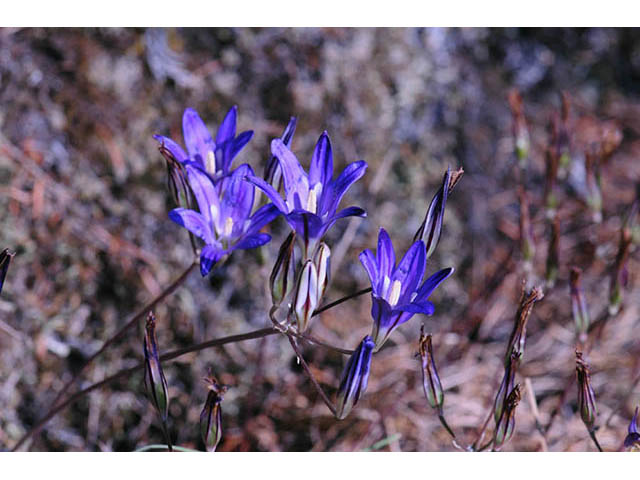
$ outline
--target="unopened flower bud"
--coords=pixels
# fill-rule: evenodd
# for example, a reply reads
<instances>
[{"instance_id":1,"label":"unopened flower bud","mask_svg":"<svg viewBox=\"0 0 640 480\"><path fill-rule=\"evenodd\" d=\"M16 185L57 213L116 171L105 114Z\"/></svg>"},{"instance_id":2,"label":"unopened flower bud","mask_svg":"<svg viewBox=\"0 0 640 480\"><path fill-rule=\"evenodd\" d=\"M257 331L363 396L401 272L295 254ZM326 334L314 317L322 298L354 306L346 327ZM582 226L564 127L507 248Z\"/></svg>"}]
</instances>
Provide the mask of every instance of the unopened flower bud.
<instances>
[{"instance_id":1,"label":"unopened flower bud","mask_svg":"<svg viewBox=\"0 0 640 480\"><path fill-rule=\"evenodd\" d=\"M322 242L317 248L313 259L317 272L317 289L318 287L317 299L318 303L321 301L327 286L330 279L330 261L331 251L329 247L326 243Z\"/></svg>"},{"instance_id":2,"label":"unopened flower bud","mask_svg":"<svg viewBox=\"0 0 640 480\"><path fill-rule=\"evenodd\" d=\"M576 329L579 336L583 337L585 336L590 324L590 318L587 306L581 286L581 277L582 271L576 267L572 267L570 273L570 289L572 312L573 317L576 325Z\"/></svg>"},{"instance_id":3,"label":"unopened flower bud","mask_svg":"<svg viewBox=\"0 0 640 480\"><path fill-rule=\"evenodd\" d=\"M272 155L265 169L264 177L265 181L279 191L282 187L282 173L277 156ZM296 117L291 117L288 124L280 138L287 148L290 148L295 131L297 123Z\"/></svg>"},{"instance_id":4,"label":"unopened flower bud","mask_svg":"<svg viewBox=\"0 0 640 480\"><path fill-rule=\"evenodd\" d=\"M628 430L628 434L624 440L624 444L625 448L631 451L640 451L640 433L638 430L637 421L638 417L639 407L636 407L634 415L629 425Z\"/></svg>"},{"instance_id":5,"label":"unopened flower bud","mask_svg":"<svg viewBox=\"0 0 640 480\"><path fill-rule=\"evenodd\" d=\"M632 206L631 213L627 218L621 230L618 250L611 274L609 301L609 305L608 310L611 315L615 315L619 312L622 302L622 295L623 287L626 287L628 278L627 264L632 244L632 231L634 212L634 206Z\"/></svg>"},{"instance_id":6,"label":"unopened flower bud","mask_svg":"<svg viewBox=\"0 0 640 480\"><path fill-rule=\"evenodd\" d=\"M223 397L227 390L227 386L219 385L216 379L210 375L205 381L207 382L209 391L205 403L204 407L200 415L200 428L203 441L207 450L212 452L215 451L222 437L222 421L221 404Z\"/></svg>"},{"instance_id":7,"label":"unopened flower bud","mask_svg":"<svg viewBox=\"0 0 640 480\"><path fill-rule=\"evenodd\" d=\"M337 395L336 418L343 419L348 415L366 389L367 387L373 350L375 345L370 336L365 336L358 347L351 356L343 372Z\"/></svg>"},{"instance_id":8,"label":"unopened flower bud","mask_svg":"<svg viewBox=\"0 0 640 480\"><path fill-rule=\"evenodd\" d=\"M423 381L423 388L425 396L429 404L432 408L437 409L439 413L442 413L444 398L444 393L435 364L432 346L432 334L424 335L424 325L421 329L419 344L419 353L421 358Z\"/></svg>"},{"instance_id":9,"label":"unopened flower bud","mask_svg":"<svg viewBox=\"0 0 640 480\"><path fill-rule=\"evenodd\" d=\"M317 270L312 260L307 260L301 269L297 281L294 302L292 307L295 315L299 332L303 332L308 328L311 317L318 304L318 275Z\"/></svg>"},{"instance_id":10,"label":"unopened flower bud","mask_svg":"<svg viewBox=\"0 0 640 480\"><path fill-rule=\"evenodd\" d=\"M594 222L599 223L602 221L602 203L603 203L600 185L599 164L598 159L596 154L587 152L585 158L586 182L586 190L587 196L586 201L592 212Z\"/></svg>"},{"instance_id":11,"label":"unopened flower bud","mask_svg":"<svg viewBox=\"0 0 640 480\"><path fill-rule=\"evenodd\" d=\"M156 320L153 313L149 312L146 323L144 342L145 370L144 378L146 390L150 400L153 405L158 412L163 422L166 422L168 415L169 397L167 383L163 372L158 353L155 329Z\"/></svg>"},{"instance_id":12,"label":"unopened flower bud","mask_svg":"<svg viewBox=\"0 0 640 480\"><path fill-rule=\"evenodd\" d=\"M521 392L519 384L514 387L505 400L501 417L497 420L494 436L494 449L498 450L512 437L515 427L515 414L516 408L521 399Z\"/></svg>"},{"instance_id":13,"label":"unopened flower bud","mask_svg":"<svg viewBox=\"0 0 640 480\"><path fill-rule=\"evenodd\" d=\"M278 306L290 292L293 283L295 259L294 258L295 232L291 232L281 246L270 277L270 287L273 305Z\"/></svg>"},{"instance_id":14,"label":"unopened flower bud","mask_svg":"<svg viewBox=\"0 0 640 480\"><path fill-rule=\"evenodd\" d=\"M414 238L414 241L421 240L425 243L427 259L434 252L439 240L441 233L446 203L448 196L452 169L448 168L444 176L442 184L433 198L430 204L424 219Z\"/></svg>"},{"instance_id":15,"label":"unopened flower bud","mask_svg":"<svg viewBox=\"0 0 640 480\"><path fill-rule=\"evenodd\" d=\"M590 432L595 431L595 423L597 412L595 401L595 396L590 381L590 373L588 364L583 359L582 352L576 351L576 369L578 389L578 407L584 424Z\"/></svg>"},{"instance_id":16,"label":"unopened flower bud","mask_svg":"<svg viewBox=\"0 0 640 480\"><path fill-rule=\"evenodd\" d=\"M0 254L0 293L1 293L9 266L11 260L16 253L11 252L6 247Z\"/></svg>"}]
</instances>

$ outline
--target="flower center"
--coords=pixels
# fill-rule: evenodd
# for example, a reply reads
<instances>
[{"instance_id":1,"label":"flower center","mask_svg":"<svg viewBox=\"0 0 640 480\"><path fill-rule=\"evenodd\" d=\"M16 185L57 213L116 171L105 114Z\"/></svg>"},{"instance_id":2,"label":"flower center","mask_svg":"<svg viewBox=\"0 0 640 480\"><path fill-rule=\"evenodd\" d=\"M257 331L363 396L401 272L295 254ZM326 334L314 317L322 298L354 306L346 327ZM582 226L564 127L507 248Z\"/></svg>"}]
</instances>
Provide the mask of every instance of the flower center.
<instances>
[{"instance_id":1,"label":"flower center","mask_svg":"<svg viewBox=\"0 0 640 480\"><path fill-rule=\"evenodd\" d=\"M233 226L233 220L231 217L227 217L225 221L224 229L222 234L226 237L230 237L232 232Z\"/></svg>"},{"instance_id":2,"label":"flower center","mask_svg":"<svg viewBox=\"0 0 640 480\"><path fill-rule=\"evenodd\" d=\"M216 162L215 155L213 151L209 151L207 154L205 161L205 165L206 171L210 173L211 174L215 173L216 169Z\"/></svg>"},{"instance_id":3,"label":"flower center","mask_svg":"<svg viewBox=\"0 0 640 480\"><path fill-rule=\"evenodd\" d=\"M398 302L401 292L401 290L402 286L400 281L395 279L391 286L391 290L388 297L388 301L391 306L395 306Z\"/></svg>"},{"instance_id":4,"label":"flower center","mask_svg":"<svg viewBox=\"0 0 640 480\"><path fill-rule=\"evenodd\" d=\"M306 209L307 211L315 214L317 209L317 195L315 189L315 188L309 191L307 203L307 207Z\"/></svg>"}]
</instances>

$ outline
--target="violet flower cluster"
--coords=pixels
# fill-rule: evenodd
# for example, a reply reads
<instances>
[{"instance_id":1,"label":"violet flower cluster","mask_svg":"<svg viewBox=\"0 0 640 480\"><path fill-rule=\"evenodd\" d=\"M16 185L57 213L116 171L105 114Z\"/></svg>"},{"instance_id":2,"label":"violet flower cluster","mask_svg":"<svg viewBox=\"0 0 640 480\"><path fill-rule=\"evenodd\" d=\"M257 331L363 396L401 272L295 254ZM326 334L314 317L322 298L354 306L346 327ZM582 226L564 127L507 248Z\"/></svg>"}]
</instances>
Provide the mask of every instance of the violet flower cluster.
<instances>
[{"instance_id":1,"label":"violet flower cluster","mask_svg":"<svg viewBox=\"0 0 640 480\"><path fill-rule=\"evenodd\" d=\"M303 168L291 147L297 121L292 117L282 136L271 141L271 156L262 179L246 163L232 169L234 159L253 136L252 130L236 135L237 108L233 107L222 122L214 140L196 111L188 108L183 115L183 134L186 151L176 142L167 137L155 136L163 151L168 151L180 165L190 192L195 201L171 210L168 217L205 243L200 252L200 271L205 277L220 259L236 250L256 248L270 242L271 236L262 230L279 215L283 216L292 231L281 247L269 281L273 303L270 314L275 326L285 332L294 324L299 335L308 329L315 310L319 307L330 278L331 249L323 239L338 219L352 216L366 217L365 211L357 205L339 210L339 206L348 189L366 173L367 163L361 160L348 164L335 179L333 172L333 149L327 131L321 134L315 146L308 171ZM366 391L373 354L382 347L394 330L418 313L432 315L435 307L428 299L433 290L453 273L453 268L443 269L423 280L428 258L433 252L440 236L451 175L448 169L442 186L432 201L415 241L397 264L395 250L387 232L380 228L376 255L367 249L360 254L360 260L371 280L373 332L365 336L347 362L338 390L335 411L336 418L344 419ZM263 191L269 202L254 211L255 187ZM287 318L281 322L275 314L282 304L288 305ZM296 261L294 242L299 239L301 254Z\"/></svg>"}]
</instances>

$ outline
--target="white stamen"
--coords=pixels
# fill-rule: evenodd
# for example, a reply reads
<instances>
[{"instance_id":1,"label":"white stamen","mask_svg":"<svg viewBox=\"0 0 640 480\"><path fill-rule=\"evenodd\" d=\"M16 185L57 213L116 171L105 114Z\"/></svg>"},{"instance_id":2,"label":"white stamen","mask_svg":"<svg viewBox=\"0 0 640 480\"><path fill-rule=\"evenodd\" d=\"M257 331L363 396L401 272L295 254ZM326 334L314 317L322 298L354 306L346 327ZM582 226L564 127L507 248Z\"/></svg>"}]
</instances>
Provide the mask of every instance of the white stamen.
<instances>
[{"instance_id":1,"label":"white stamen","mask_svg":"<svg viewBox=\"0 0 640 480\"><path fill-rule=\"evenodd\" d=\"M310 212L315 214L317 209L317 195L315 189L313 189L309 191L308 197L307 206L306 210Z\"/></svg>"},{"instance_id":2,"label":"white stamen","mask_svg":"<svg viewBox=\"0 0 640 480\"><path fill-rule=\"evenodd\" d=\"M398 302L400 295L402 286L400 281L396 280L392 284L391 288L391 292L390 292L388 301L391 306L395 306Z\"/></svg>"},{"instance_id":3,"label":"white stamen","mask_svg":"<svg viewBox=\"0 0 640 480\"><path fill-rule=\"evenodd\" d=\"M207 154L205 161L205 167L208 173L213 174L215 173L216 169L216 162L215 155L213 151L209 151Z\"/></svg>"},{"instance_id":4,"label":"white stamen","mask_svg":"<svg viewBox=\"0 0 640 480\"><path fill-rule=\"evenodd\" d=\"M218 217L219 213L219 209L218 208L215 204L211 204L209 208L210 208L210 214L213 221L214 225L217 224Z\"/></svg>"},{"instance_id":5,"label":"white stamen","mask_svg":"<svg viewBox=\"0 0 640 480\"><path fill-rule=\"evenodd\" d=\"M223 234L225 237L229 237L231 235L233 227L233 221L231 217L227 217L225 221L224 229Z\"/></svg>"}]
</instances>

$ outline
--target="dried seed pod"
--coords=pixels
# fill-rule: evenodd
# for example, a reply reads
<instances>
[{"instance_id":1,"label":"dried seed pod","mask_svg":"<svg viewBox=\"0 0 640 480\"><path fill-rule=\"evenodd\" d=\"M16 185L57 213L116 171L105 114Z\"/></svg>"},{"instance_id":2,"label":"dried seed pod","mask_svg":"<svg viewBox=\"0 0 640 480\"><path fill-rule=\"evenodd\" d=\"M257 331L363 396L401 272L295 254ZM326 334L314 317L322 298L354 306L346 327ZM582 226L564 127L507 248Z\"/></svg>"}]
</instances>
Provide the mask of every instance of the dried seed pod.
<instances>
[{"instance_id":1,"label":"dried seed pod","mask_svg":"<svg viewBox=\"0 0 640 480\"><path fill-rule=\"evenodd\" d=\"M588 364L584 361L582 352L576 351L576 369L578 389L578 406L583 422L590 433L595 431L595 423L597 414L597 410L595 400L595 395L591 386L590 379L590 372Z\"/></svg>"},{"instance_id":2,"label":"dried seed pod","mask_svg":"<svg viewBox=\"0 0 640 480\"><path fill-rule=\"evenodd\" d=\"M516 314L514 326L505 355L504 363L507 367L512 351L523 356L526 337L526 326L532 310L534 303L542 299L544 295L541 287L534 287L527 293L523 286L519 307Z\"/></svg>"},{"instance_id":3,"label":"dried seed pod","mask_svg":"<svg viewBox=\"0 0 640 480\"><path fill-rule=\"evenodd\" d=\"M517 406L521 399L521 393L520 386L517 384L509 394L504 403L502 414L496 424L494 435L494 449L499 449L512 437L515 427L515 411Z\"/></svg>"},{"instance_id":4,"label":"dried seed pod","mask_svg":"<svg viewBox=\"0 0 640 480\"><path fill-rule=\"evenodd\" d=\"M514 388L515 376L520 360L522 354L514 351L510 355L508 363L505 367L504 375L494 402L494 419L497 424L501 416L509 394Z\"/></svg>"},{"instance_id":5,"label":"dried seed pod","mask_svg":"<svg viewBox=\"0 0 640 480\"><path fill-rule=\"evenodd\" d=\"M220 385L210 373L205 380L207 382L209 391L205 403L204 407L200 415L200 430L203 441L208 451L215 451L222 437L222 420L221 403L228 387L224 385Z\"/></svg>"},{"instance_id":6,"label":"dried seed pod","mask_svg":"<svg viewBox=\"0 0 640 480\"><path fill-rule=\"evenodd\" d=\"M432 343L432 334L424 335L424 325L421 328L419 343L419 353L421 358L423 381L423 388L425 396L429 404L432 408L437 409L439 414L442 413L444 398L444 393L437 370L433 354Z\"/></svg>"},{"instance_id":7,"label":"dried seed pod","mask_svg":"<svg viewBox=\"0 0 640 480\"><path fill-rule=\"evenodd\" d=\"M145 372L144 375L145 386L150 400L162 419L163 423L166 422L168 415L169 399L167 383L163 372L158 353L155 329L155 317L153 313L149 312L146 323L144 342Z\"/></svg>"}]
</instances>

